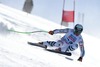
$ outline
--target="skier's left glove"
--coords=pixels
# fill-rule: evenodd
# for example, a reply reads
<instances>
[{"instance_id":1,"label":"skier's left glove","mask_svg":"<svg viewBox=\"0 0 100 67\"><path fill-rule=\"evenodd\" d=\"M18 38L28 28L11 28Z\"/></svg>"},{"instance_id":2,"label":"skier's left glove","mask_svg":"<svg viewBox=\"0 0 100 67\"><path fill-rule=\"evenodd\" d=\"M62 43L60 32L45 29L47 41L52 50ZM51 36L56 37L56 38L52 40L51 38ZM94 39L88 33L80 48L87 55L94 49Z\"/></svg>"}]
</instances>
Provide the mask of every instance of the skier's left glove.
<instances>
[{"instance_id":1,"label":"skier's left glove","mask_svg":"<svg viewBox=\"0 0 100 67\"><path fill-rule=\"evenodd\" d=\"M54 31L49 31L48 33L52 35L54 34Z\"/></svg>"},{"instance_id":2,"label":"skier's left glove","mask_svg":"<svg viewBox=\"0 0 100 67\"><path fill-rule=\"evenodd\" d=\"M82 59L84 58L80 57L79 56L78 61L82 62Z\"/></svg>"}]
</instances>

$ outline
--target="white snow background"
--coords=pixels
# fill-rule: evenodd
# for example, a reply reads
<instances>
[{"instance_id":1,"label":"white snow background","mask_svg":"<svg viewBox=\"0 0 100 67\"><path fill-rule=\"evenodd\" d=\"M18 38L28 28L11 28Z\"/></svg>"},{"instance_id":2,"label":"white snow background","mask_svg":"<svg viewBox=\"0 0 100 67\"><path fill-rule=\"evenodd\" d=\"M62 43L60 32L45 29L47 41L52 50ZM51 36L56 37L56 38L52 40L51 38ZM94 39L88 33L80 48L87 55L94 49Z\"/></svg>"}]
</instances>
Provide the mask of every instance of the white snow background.
<instances>
[{"instance_id":1,"label":"white snow background","mask_svg":"<svg viewBox=\"0 0 100 67\"><path fill-rule=\"evenodd\" d=\"M46 51L43 49L38 47L32 46L27 44L27 41L35 42L51 40L57 40L62 36L61 34L53 35L49 35L48 33L44 32L40 32L29 34L25 34L19 33L8 31L9 29L13 29L19 31L26 31L24 32L36 31L40 30L47 31L51 30L65 28L52 22L37 16L28 14L24 12L8 7L4 5L0 4L0 67L100 67L100 58L99 50L100 52L99 46L100 42L99 44L100 39L93 37L84 33L82 33L84 40L85 51L85 55L82 62L77 61L78 58L80 53L78 49L73 52L72 51L73 55L71 57L59 54L53 53ZM74 60L69 60L65 58L70 58Z\"/></svg>"}]
</instances>

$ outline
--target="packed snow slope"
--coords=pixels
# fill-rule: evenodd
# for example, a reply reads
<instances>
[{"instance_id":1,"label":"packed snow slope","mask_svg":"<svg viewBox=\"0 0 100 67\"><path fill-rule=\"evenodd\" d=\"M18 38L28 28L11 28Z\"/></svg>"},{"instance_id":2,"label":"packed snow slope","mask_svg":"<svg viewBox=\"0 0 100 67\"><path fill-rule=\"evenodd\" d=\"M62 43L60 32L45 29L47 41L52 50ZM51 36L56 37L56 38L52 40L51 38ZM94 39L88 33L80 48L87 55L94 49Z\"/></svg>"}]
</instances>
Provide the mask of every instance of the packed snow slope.
<instances>
[{"instance_id":1,"label":"packed snow slope","mask_svg":"<svg viewBox=\"0 0 100 67\"><path fill-rule=\"evenodd\" d=\"M83 59L83 62L81 62L77 61L78 58L80 54L79 49L79 48L73 52L72 51L73 55L70 57L64 55L53 53L46 51L43 49L38 47L32 46L27 44L28 41L35 42L51 40L59 40L57 39L61 38L62 34L52 35L50 35L46 32L38 32L30 34L29 34L20 33L9 31L13 29L13 30L26 32L35 31L47 31L55 29L60 29L65 27L61 27L61 26L54 23L45 19L22 12L12 8L8 7L4 5L0 4L0 67L100 67L100 58L99 50L100 52L99 46L100 42L99 44L100 39L98 39L94 37L88 35L84 33L82 34L84 39L85 53L86 53Z\"/></svg>"}]
</instances>

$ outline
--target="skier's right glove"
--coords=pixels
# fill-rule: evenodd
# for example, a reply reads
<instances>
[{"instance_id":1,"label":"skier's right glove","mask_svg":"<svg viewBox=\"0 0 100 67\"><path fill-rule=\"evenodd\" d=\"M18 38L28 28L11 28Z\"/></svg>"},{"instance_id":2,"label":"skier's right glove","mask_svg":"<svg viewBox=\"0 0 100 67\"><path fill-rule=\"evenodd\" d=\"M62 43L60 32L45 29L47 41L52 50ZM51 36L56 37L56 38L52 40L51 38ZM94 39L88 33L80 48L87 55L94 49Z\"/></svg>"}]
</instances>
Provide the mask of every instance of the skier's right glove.
<instances>
[{"instance_id":1,"label":"skier's right glove","mask_svg":"<svg viewBox=\"0 0 100 67\"><path fill-rule=\"evenodd\" d=\"M52 35L54 34L54 31L49 31L48 33Z\"/></svg>"}]
</instances>

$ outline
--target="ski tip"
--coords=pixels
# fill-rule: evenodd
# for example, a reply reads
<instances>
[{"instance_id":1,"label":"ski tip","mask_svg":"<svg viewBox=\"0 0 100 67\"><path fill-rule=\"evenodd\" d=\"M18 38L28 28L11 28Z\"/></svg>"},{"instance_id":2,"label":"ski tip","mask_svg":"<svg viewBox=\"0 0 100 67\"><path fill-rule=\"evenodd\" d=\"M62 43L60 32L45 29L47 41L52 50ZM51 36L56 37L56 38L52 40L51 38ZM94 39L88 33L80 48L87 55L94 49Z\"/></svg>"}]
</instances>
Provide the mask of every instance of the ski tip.
<instances>
[{"instance_id":1,"label":"ski tip","mask_svg":"<svg viewBox=\"0 0 100 67\"><path fill-rule=\"evenodd\" d=\"M64 57L67 59L71 61L73 61L73 59L68 57Z\"/></svg>"}]
</instances>

